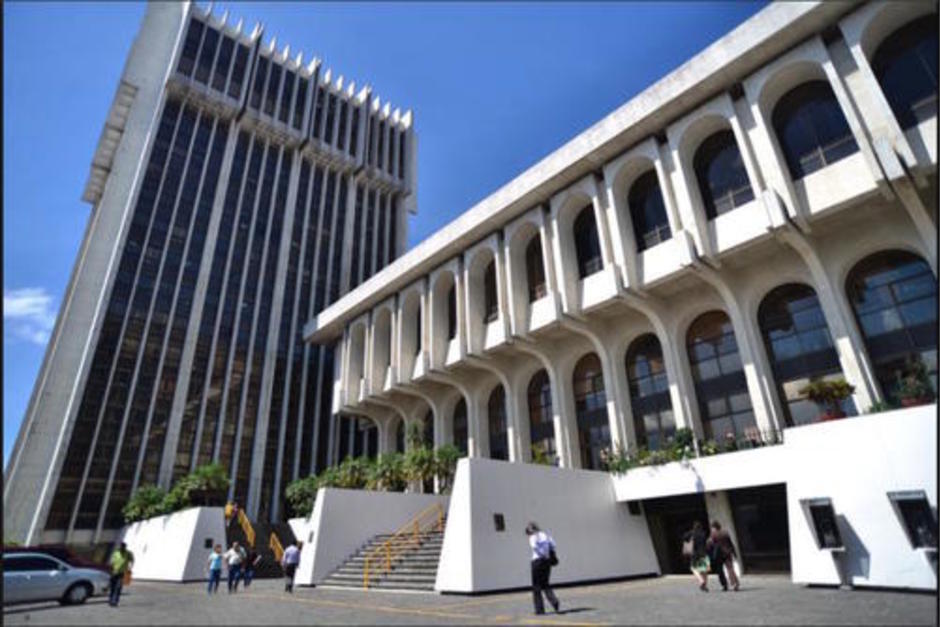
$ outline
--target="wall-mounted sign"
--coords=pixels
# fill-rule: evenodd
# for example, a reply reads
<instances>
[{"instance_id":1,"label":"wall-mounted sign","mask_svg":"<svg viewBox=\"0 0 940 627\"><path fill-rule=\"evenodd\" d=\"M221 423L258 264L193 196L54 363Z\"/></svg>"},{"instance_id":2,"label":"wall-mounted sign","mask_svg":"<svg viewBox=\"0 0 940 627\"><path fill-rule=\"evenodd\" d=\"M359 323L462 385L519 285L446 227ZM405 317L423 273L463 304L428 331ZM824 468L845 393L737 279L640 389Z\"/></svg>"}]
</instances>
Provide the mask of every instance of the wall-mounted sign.
<instances>
[{"instance_id":1,"label":"wall-mounted sign","mask_svg":"<svg viewBox=\"0 0 940 627\"><path fill-rule=\"evenodd\" d=\"M937 520L931 508L924 490L913 490L911 491L896 491L887 493L888 498L913 548L936 549L938 545Z\"/></svg>"},{"instance_id":2,"label":"wall-mounted sign","mask_svg":"<svg viewBox=\"0 0 940 627\"><path fill-rule=\"evenodd\" d=\"M501 513L494 513L493 515L495 530L498 532L503 532L505 529L505 524L504 515Z\"/></svg>"},{"instance_id":3,"label":"wall-mounted sign","mask_svg":"<svg viewBox=\"0 0 940 627\"><path fill-rule=\"evenodd\" d=\"M204 543L204 548L207 549L212 549L213 547L213 538L205 538Z\"/></svg>"}]
</instances>

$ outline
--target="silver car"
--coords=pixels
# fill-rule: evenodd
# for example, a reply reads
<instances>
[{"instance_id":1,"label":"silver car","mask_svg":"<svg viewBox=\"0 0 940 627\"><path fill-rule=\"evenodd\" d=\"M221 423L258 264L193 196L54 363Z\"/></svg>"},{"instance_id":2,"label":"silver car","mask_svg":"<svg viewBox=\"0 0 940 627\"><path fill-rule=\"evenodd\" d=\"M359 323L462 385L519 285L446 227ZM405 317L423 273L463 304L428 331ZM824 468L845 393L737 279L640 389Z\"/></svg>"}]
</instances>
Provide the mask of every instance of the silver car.
<instances>
[{"instance_id":1,"label":"silver car","mask_svg":"<svg viewBox=\"0 0 940 627\"><path fill-rule=\"evenodd\" d=\"M109 575L99 570L74 567L49 555L38 553L4 553L2 566L3 574L3 604L55 600L63 604L80 604L85 602L88 597L99 594L107 594L109 586Z\"/></svg>"}]
</instances>

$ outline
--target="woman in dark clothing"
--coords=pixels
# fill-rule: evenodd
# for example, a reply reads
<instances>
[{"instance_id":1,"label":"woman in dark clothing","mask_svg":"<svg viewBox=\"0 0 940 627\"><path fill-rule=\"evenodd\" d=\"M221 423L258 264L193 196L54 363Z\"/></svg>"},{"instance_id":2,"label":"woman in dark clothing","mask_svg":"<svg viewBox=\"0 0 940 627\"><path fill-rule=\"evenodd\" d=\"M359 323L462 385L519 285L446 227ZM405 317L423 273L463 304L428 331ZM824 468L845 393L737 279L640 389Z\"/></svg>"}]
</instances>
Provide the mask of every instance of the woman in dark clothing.
<instances>
[{"instance_id":1,"label":"woman in dark clothing","mask_svg":"<svg viewBox=\"0 0 940 627\"><path fill-rule=\"evenodd\" d=\"M698 583L700 590L707 592L707 575L710 567L706 549L707 537L699 520L694 521L692 529L683 535L684 548L683 552L690 560L690 568ZM686 550L688 542L691 542L691 551Z\"/></svg>"},{"instance_id":2,"label":"woman in dark clothing","mask_svg":"<svg viewBox=\"0 0 940 627\"><path fill-rule=\"evenodd\" d=\"M734 559L736 555L736 550L728 532L722 529L719 521L713 521L711 533L706 544L711 568L718 576L723 590L727 591L729 578L734 591L739 590L739 582L734 569ZM725 572L725 566L727 566L727 579Z\"/></svg>"}]
</instances>

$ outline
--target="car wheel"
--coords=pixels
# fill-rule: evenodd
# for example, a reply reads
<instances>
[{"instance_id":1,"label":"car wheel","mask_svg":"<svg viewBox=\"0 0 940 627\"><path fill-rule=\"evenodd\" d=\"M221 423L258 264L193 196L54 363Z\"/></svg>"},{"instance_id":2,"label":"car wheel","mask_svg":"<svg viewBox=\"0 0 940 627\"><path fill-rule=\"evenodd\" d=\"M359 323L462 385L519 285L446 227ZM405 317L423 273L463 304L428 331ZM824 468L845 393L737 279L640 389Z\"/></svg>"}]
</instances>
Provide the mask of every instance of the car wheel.
<instances>
[{"instance_id":1,"label":"car wheel","mask_svg":"<svg viewBox=\"0 0 940 627\"><path fill-rule=\"evenodd\" d=\"M90 586L85 583L78 583L70 587L66 592L61 604L78 605L83 604L92 593Z\"/></svg>"}]
</instances>

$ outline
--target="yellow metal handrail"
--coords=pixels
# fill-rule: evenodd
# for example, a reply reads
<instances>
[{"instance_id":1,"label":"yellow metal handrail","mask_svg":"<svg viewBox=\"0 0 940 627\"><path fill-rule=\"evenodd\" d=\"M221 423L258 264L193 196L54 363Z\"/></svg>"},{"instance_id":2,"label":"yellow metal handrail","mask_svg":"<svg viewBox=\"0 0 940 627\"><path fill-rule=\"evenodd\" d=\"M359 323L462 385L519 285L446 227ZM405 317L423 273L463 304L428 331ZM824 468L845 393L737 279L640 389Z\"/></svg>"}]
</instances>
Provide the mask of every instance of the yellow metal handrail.
<instances>
[{"instance_id":1,"label":"yellow metal handrail","mask_svg":"<svg viewBox=\"0 0 940 627\"><path fill-rule=\"evenodd\" d=\"M242 509L238 509L238 521L245 535L247 542L252 549L255 545L255 532L247 516Z\"/></svg>"},{"instance_id":2,"label":"yellow metal handrail","mask_svg":"<svg viewBox=\"0 0 940 627\"><path fill-rule=\"evenodd\" d=\"M419 546L421 535L436 527L438 531L443 531L444 523L444 509L440 503L435 503L421 511L397 530L383 543L365 555L365 560L363 578L363 588L368 589L373 564L381 568L386 575L390 571L392 562L406 548Z\"/></svg>"},{"instance_id":3,"label":"yellow metal handrail","mask_svg":"<svg viewBox=\"0 0 940 627\"><path fill-rule=\"evenodd\" d=\"M277 562L280 563L283 556L284 550L277 536L274 532L271 532L269 540L269 547L272 551Z\"/></svg>"}]
</instances>

